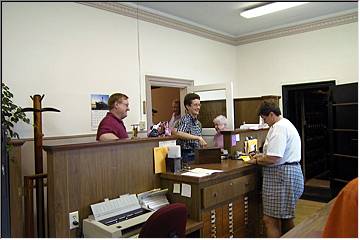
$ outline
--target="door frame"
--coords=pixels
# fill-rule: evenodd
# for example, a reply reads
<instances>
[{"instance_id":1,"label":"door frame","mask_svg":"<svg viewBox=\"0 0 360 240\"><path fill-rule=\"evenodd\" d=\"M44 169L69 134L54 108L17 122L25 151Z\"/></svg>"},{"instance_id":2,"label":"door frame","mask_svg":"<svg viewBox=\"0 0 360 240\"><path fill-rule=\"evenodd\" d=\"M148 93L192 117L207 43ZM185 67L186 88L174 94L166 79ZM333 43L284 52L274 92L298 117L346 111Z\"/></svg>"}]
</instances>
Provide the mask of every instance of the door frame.
<instances>
[{"instance_id":1,"label":"door frame","mask_svg":"<svg viewBox=\"0 0 360 240\"><path fill-rule=\"evenodd\" d=\"M292 91L296 90L300 91L313 89L318 88L322 88L327 87L330 89L331 86L335 86L336 84L336 80L330 80L326 81L311 83L306 83L296 84L282 85L282 97L283 111L283 115L285 118L289 118L288 113L289 115L289 109L290 107L288 103L289 101L289 92ZM306 164L305 153L306 149L304 135L304 126L302 123L301 128L301 151L302 169L304 176L305 183L307 181L306 176ZM302 115L303 117L304 113L304 104L302 104L302 110L301 108ZM303 123L304 119L302 119Z\"/></svg>"},{"instance_id":2,"label":"door frame","mask_svg":"<svg viewBox=\"0 0 360 240\"><path fill-rule=\"evenodd\" d=\"M283 112L283 116L286 117L288 116L289 108L288 101L289 91L298 90L306 90L316 88L328 87L335 86L336 84L336 80L327 80L329 81L325 81L312 83L310 83L292 84L282 85L282 98Z\"/></svg>"},{"instance_id":3,"label":"door frame","mask_svg":"<svg viewBox=\"0 0 360 240\"><path fill-rule=\"evenodd\" d=\"M212 91L225 90L226 113L227 117L227 129L232 130L234 130L234 107L233 86L233 82L231 81L229 82L224 83L226 84L212 84L193 86L187 88L188 93L189 92L207 92ZM211 134L211 133L215 134L215 131L212 127L211 130L203 128L203 132L205 130L204 134Z\"/></svg>"},{"instance_id":4,"label":"door frame","mask_svg":"<svg viewBox=\"0 0 360 240\"><path fill-rule=\"evenodd\" d=\"M194 85L194 80L175 78L167 77L163 77L151 75L145 75L146 101L147 102L143 102L143 114L146 114L147 124L147 129L151 128L149 127L150 123L152 123L152 107L151 92L151 88L152 86L161 87L170 87L179 88L180 90L180 99L182 98L183 99L186 93L186 89ZM184 107L181 103L180 105L181 109L181 114L184 114Z\"/></svg>"}]
</instances>

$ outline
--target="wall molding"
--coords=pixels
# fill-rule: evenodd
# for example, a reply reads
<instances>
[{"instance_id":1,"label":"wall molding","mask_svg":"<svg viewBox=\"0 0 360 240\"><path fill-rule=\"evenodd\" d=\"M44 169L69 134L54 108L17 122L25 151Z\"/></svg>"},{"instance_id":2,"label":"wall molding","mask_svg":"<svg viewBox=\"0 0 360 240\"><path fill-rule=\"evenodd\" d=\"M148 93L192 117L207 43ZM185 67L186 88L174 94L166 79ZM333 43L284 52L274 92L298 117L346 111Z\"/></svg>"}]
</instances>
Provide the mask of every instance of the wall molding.
<instances>
[{"instance_id":1,"label":"wall molding","mask_svg":"<svg viewBox=\"0 0 360 240\"><path fill-rule=\"evenodd\" d=\"M105 10L123 15L144 21L156 24L181 31L196 35L213 40L225 43L232 45L236 45L236 38L228 36L196 26L186 23L170 18L158 15L145 10L139 9L132 7L116 2L78 2L80 3L89 6Z\"/></svg>"},{"instance_id":2,"label":"wall molding","mask_svg":"<svg viewBox=\"0 0 360 240\"><path fill-rule=\"evenodd\" d=\"M353 12L355 13L351 13L339 16L329 18L308 23L305 23L289 27L285 27L278 29L263 32L255 34L252 34L237 38L237 45L241 45L260 41L278 38L307 32L319 30L326 28L352 23L358 21L358 12Z\"/></svg>"},{"instance_id":3,"label":"wall molding","mask_svg":"<svg viewBox=\"0 0 360 240\"><path fill-rule=\"evenodd\" d=\"M352 23L358 21L358 12L349 13L340 16L330 17L326 19L314 21L309 23L305 23L273 30L237 37L232 37L190 24L186 23L167 17L156 14L140 9L119 3L120 2L79 2L77 3L112 12L125 16L156 24L192 34L209 39L236 46L272 39L293 35L306 32L314 31L326 28Z\"/></svg>"}]
</instances>

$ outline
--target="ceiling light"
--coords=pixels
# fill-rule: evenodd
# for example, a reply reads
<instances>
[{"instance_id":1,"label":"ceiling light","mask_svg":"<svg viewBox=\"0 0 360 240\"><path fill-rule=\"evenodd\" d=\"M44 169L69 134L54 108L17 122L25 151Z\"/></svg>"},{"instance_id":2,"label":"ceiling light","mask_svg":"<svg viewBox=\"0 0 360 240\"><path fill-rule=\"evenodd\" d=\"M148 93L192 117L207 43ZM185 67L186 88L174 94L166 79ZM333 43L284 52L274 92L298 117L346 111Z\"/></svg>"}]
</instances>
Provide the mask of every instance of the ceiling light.
<instances>
[{"instance_id":1,"label":"ceiling light","mask_svg":"<svg viewBox=\"0 0 360 240\"><path fill-rule=\"evenodd\" d=\"M245 18L251 18L256 17L275 12L293 7L297 6L302 5L309 2L275 2L273 3L267 4L262 6L251 9L245 11L240 13L241 16Z\"/></svg>"}]
</instances>

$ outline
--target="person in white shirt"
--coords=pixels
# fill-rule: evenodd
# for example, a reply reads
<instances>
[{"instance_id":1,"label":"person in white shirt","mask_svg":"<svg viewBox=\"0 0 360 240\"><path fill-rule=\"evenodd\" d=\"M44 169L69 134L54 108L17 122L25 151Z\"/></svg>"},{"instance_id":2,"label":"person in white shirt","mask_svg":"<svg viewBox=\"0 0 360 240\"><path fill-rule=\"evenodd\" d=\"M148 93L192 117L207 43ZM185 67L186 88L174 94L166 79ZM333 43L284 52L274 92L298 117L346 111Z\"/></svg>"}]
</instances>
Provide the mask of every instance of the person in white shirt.
<instances>
[{"instance_id":1,"label":"person in white shirt","mask_svg":"<svg viewBox=\"0 0 360 240\"><path fill-rule=\"evenodd\" d=\"M169 126L170 132L173 128L174 129L176 123L180 120L181 116L180 111L180 103L179 99L176 99L172 101L172 107L173 111L172 116L169 122Z\"/></svg>"},{"instance_id":2,"label":"person in white shirt","mask_svg":"<svg viewBox=\"0 0 360 240\"><path fill-rule=\"evenodd\" d=\"M270 126L263 148L263 153L252 156L249 162L255 164L262 165L263 175L262 191L263 211L264 216L263 219L265 225L267 237L278 238L294 227L294 219L296 203L302 194L304 189L304 181L300 163L301 157L301 142L300 137L296 128L288 119L282 117L279 107L273 102L264 101L260 107L259 114L262 119Z\"/></svg>"}]
</instances>

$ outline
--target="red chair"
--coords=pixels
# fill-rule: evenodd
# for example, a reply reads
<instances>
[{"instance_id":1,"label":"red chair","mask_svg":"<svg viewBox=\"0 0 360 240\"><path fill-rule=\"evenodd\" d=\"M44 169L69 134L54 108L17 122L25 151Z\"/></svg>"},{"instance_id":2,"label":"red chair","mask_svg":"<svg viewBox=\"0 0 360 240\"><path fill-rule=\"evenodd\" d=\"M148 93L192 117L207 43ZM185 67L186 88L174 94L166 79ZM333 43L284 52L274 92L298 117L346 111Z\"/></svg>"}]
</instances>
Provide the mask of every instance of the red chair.
<instances>
[{"instance_id":1,"label":"red chair","mask_svg":"<svg viewBox=\"0 0 360 240\"><path fill-rule=\"evenodd\" d=\"M175 204L170 204L159 209L154 213L150 216L143 226L139 234L139 238L164 238L181 237L185 237L185 232L187 216L187 212L185 204L179 203L173 203Z\"/></svg>"}]
</instances>

